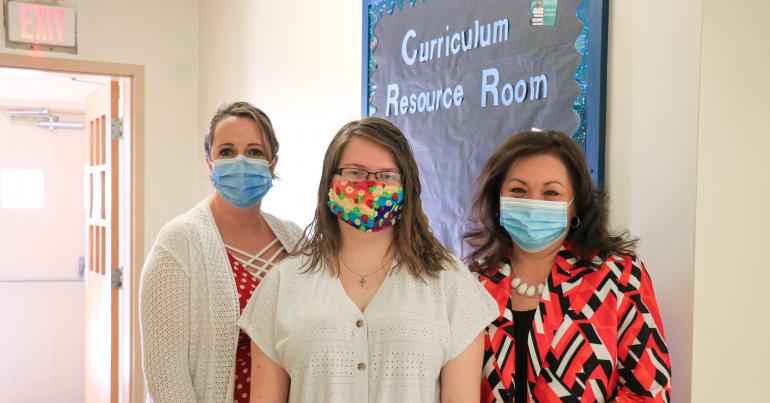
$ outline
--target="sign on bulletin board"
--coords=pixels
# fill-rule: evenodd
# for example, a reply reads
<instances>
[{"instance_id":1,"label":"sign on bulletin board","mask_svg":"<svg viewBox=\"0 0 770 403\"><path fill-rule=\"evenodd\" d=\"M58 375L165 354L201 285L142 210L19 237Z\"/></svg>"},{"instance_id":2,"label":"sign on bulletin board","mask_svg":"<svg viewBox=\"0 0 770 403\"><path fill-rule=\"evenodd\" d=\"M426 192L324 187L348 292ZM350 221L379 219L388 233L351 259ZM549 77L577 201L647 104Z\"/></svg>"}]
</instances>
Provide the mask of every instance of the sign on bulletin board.
<instances>
[{"instance_id":1,"label":"sign on bulletin board","mask_svg":"<svg viewBox=\"0 0 770 403\"><path fill-rule=\"evenodd\" d=\"M433 230L446 247L458 252L469 199L474 183L487 159L505 139L517 132L534 129L557 130L570 134L584 148L594 181L599 184L603 182L607 0L367 0L363 11L362 115L386 118L402 129L411 142L421 174L422 200Z\"/></svg>"}]
</instances>

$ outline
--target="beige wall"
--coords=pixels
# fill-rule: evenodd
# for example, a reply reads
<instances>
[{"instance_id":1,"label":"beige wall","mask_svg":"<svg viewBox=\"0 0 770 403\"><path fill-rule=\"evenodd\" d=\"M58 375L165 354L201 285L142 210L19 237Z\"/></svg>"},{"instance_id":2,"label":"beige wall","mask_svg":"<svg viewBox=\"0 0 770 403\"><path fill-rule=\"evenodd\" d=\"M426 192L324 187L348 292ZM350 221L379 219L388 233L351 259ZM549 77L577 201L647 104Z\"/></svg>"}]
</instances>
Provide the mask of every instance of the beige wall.
<instances>
[{"instance_id":1,"label":"beige wall","mask_svg":"<svg viewBox=\"0 0 770 403\"><path fill-rule=\"evenodd\" d=\"M159 1L145 0L78 0L78 55L45 53L53 57L117 63L145 65L145 124L145 221L144 238L147 252L161 226L173 216L183 211L199 198L200 192L193 187L195 173L191 168L198 162L197 141L199 134L197 117L198 105L198 3L182 0ZM20 50L4 48L0 43L0 53L27 53ZM0 25L0 35L5 35Z\"/></svg>"},{"instance_id":2,"label":"beige wall","mask_svg":"<svg viewBox=\"0 0 770 403\"><path fill-rule=\"evenodd\" d=\"M272 1L229 0L220 2L200 1L200 127L205 129L217 106L223 102L246 99L263 109L271 119L280 143L278 173L281 178L264 200L264 210L305 226L312 219L323 153L331 138L344 123L360 117L361 2L350 2L350 7L332 6L325 2L304 2L300 5ZM207 172L201 163L199 171L200 188L210 188Z\"/></svg>"},{"instance_id":3,"label":"beige wall","mask_svg":"<svg viewBox=\"0 0 770 403\"><path fill-rule=\"evenodd\" d=\"M608 92L606 154L607 188L610 193L613 219L618 226L628 228L633 235L641 239L639 252L652 278L661 312L673 367L673 395L676 402L690 401L693 293L696 174L698 127L700 48L700 0L659 1L624 1L611 3L608 60Z\"/></svg>"},{"instance_id":4,"label":"beige wall","mask_svg":"<svg viewBox=\"0 0 770 403\"><path fill-rule=\"evenodd\" d=\"M766 21L770 4L757 0L736 5L716 0L690 0L682 2L614 2L611 6L607 152L608 187L613 198L613 211L616 221L642 238L641 251L653 276L674 364L674 401L718 402L762 400L764 364L770 356L770 325L764 319L768 306L764 285L770 281L770 264L754 257L770 238L763 232L770 224L766 206L770 205L770 124L767 118L770 56L770 26Z\"/></svg>"},{"instance_id":5,"label":"beige wall","mask_svg":"<svg viewBox=\"0 0 770 403\"><path fill-rule=\"evenodd\" d=\"M767 319L770 306L767 289L770 279L770 264L763 254L770 237L766 231L770 226L770 120L767 113L770 108L770 22L770 3L764 0L753 0L736 3L717 0L703 0L702 47L702 65L700 73L700 110L698 146L695 296L693 385L693 400L699 402L755 402L767 400L767 364L770 359L770 323Z\"/></svg>"}]
</instances>

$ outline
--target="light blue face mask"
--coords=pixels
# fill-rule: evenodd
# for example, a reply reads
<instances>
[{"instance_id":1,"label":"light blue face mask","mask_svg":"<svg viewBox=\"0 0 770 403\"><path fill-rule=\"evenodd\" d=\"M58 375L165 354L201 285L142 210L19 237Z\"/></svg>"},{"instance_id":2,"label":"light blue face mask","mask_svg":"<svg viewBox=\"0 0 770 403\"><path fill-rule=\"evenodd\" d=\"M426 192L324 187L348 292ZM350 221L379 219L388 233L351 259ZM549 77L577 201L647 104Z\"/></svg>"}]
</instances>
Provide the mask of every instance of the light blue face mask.
<instances>
[{"instance_id":1,"label":"light blue face mask","mask_svg":"<svg viewBox=\"0 0 770 403\"><path fill-rule=\"evenodd\" d=\"M212 161L213 168L211 176L214 187L230 204L238 208L244 209L252 207L261 201L264 196L272 186L272 175L270 171L270 164L264 160L245 157L241 154L234 158L220 159Z\"/></svg>"},{"instance_id":2,"label":"light blue face mask","mask_svg":"<svg viewBox=\"0 0 770 403\"><path fill-rule=\"evenodd\" d=\"M522 250L532 253L539 252L551 246L565 234L568 228L567 217L567 210L572 201L564 202L528 199L505 197L500 198L500 223L506 230L514 241Z\"/></svg>"}]
</instances>

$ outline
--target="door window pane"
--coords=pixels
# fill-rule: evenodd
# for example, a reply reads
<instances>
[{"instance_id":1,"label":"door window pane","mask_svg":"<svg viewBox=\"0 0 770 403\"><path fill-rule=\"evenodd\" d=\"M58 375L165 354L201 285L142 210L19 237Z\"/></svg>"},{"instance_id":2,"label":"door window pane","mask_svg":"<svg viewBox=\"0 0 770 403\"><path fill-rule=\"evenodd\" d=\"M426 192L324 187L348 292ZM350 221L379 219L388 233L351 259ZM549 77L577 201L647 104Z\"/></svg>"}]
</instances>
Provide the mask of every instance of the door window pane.
<instances>
[{"instance_id":1,"label":"door window pane","mask_svg":"<svg viewBox=\"0 0 770 403\"><path fill-rule=\"evenodd\" d=\"M0 207L10 209L42 209L44 206L44 171L40 169L4 168L0 170Z\"/></svg>"}]
</instances>

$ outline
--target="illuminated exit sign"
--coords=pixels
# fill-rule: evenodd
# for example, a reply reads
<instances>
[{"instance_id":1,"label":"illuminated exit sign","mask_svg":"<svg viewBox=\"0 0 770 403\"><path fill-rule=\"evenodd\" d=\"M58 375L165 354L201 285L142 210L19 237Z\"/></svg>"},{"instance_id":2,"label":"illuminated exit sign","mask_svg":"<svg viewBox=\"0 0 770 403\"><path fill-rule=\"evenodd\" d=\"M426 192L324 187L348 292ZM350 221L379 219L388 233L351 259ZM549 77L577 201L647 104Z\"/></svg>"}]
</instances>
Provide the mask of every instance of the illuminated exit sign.
<instances>
[{"instance_id":1,"label":"illuminated exit sign","mask_svg":"<svg viewBox=\"0 0 770 403\"><path fill-rule=\"evenodd\" d=\"M8 1L6 15L7 39L11 45L26 45L34 49L50 47L52 51L58 48L76 48L76 12L74 8L44 4L30 3L18 1Z\"/></svg>"}]
</instances>

